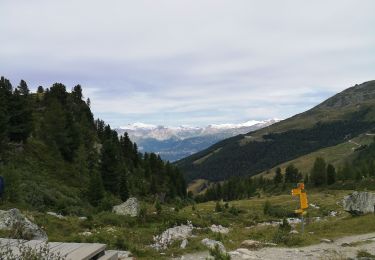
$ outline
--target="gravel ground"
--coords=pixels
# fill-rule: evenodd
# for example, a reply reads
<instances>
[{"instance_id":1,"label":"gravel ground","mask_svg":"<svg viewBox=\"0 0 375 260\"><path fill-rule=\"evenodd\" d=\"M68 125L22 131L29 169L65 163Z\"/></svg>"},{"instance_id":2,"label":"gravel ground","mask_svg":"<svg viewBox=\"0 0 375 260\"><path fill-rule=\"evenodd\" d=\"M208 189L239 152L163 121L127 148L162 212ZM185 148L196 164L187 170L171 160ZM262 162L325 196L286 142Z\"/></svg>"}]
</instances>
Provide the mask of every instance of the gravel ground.
<instances>
[{"instance_id":1,"label":"gravel ground","mask_svg":"<svg viewBox=\"0 0 375 260\"><path fill-rule=\"evenodd\" d=\"M232 260L247 259L283 260L306 259L310 260L317 259L339 259L356 258L358 250L365 250L375 255L375 233L367 233L369 234L350 236L344 237L336 240L331 243L322 243L306 247L292 248L283 248L279 247L265 248L256 251L252 251L245 249L238 249L235 251L231 251ZM190 260L201 259L206 259L208 256L208 251L206 252L199 252L192 254L185 255L178 259ZM356 246L352 244L356 242Z\"/></svg>"}]
</instances>

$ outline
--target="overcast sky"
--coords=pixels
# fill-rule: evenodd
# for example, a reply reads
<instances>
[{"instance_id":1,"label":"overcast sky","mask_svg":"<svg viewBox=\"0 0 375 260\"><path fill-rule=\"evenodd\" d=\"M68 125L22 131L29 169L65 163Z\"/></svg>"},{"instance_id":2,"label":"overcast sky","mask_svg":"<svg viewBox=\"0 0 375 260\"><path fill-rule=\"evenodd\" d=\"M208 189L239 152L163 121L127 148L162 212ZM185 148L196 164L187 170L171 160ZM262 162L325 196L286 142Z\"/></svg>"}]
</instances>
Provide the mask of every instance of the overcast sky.
<instances>
[{"instance_id":1,"label":"overcast sky","mask_svg":"<svg viewBox=\"0 0 375 260\"><path fill-rule=\"evenodd\" d=\"M206 125L212 123L236 123L252 119L285 118L310 108L333 94L357 83L375 79L375 0L304 1L198 0L120 0L116 1L46 0L0 0L0 74L10 79L15 86L21 79L25 79L34 91L39 84L48 87L55 82L63 82L69 89L80 83L84 89L85 97L90 97L94 114L116 127L134 122L140 122L164 125Z\"/></svg>"}]
</instances>

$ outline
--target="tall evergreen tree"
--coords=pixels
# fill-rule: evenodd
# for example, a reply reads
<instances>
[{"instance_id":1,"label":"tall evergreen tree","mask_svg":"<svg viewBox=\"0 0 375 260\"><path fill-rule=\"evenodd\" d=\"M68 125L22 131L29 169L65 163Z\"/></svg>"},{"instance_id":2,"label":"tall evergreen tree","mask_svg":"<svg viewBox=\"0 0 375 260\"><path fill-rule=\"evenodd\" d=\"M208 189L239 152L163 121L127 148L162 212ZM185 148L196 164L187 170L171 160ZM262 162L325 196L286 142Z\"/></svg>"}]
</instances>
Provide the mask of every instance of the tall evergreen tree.
<instances>
[{"instance_id":1,"label":"tall evergreen tree","mask_svg":"<svg viewBox=\"0 0 375 260\"><path fill-rule=\"evenodd\" d=\"M326 183L326 175L327 177L326 170L327 170L326 163L324 159L320 157L317 157L315 160L313 167L310 174L311 182L316 186L320 186Z\"/></svg>"},{"instance_id":2,"label":"tall evergreen tree","mask_svg":"<svg viewBox=\"0 0 375 260\"><path fill-rule=\"evenodd\" d=\"M296 183L300 181L302 179L302 175L299 171L293 164L289 164L286 168L285 173L285 183Z\"/></svg>"},{"instance_id":3,"label":"tall evergreen tree","mask_svg":"<svg viewBox=\"0 0 375 260\"><path fill-rule=\"evenodd\" d=\"M330 185L334 183L335 183L336 179L336 171L335 167L331 164L328 164L327 167L327 171L326 169L327 175L327 184Z\"/></svg>"},{"instance_id":4,"label":"tall evergreen tree","mask_svg":"<svg viewBox=\"0 0 375 260\"><path fill-rule=\"evenodd\" d=\"M281 170L281 168L279 167L277 168L276 169L274 179L274 183L277 184L279 184L283 182L283 176Z\"/></svg>"}]
</instances>

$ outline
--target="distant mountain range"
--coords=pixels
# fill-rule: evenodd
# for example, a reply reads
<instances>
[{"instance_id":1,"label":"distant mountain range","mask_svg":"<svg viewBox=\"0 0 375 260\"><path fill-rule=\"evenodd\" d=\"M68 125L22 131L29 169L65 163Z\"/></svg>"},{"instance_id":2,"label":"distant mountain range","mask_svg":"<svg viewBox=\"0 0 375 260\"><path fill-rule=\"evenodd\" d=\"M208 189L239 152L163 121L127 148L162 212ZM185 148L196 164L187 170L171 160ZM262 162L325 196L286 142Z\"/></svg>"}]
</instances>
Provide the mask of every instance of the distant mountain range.
<instances>
[{"instance_id":1,"label":"distant mountain range","mask_svg":"<svg viewBox=\"0 0 375 260\"><path fill-rule=\"evenodd\" d=\"M238 124L212 124L205 127L200 127L182 126L176 127L160 126L141 123L128 124L115 130L121 135L127 132L131 140L137 143L140 151L145 152L154 152L159 154L164 160L175 161L200 151L207 148L215 143L224 139L238 135L243 134L269 126L278 121L278 119L272 119L268 120L260 121L253 120Z\"/></svg>"}]
</instances>

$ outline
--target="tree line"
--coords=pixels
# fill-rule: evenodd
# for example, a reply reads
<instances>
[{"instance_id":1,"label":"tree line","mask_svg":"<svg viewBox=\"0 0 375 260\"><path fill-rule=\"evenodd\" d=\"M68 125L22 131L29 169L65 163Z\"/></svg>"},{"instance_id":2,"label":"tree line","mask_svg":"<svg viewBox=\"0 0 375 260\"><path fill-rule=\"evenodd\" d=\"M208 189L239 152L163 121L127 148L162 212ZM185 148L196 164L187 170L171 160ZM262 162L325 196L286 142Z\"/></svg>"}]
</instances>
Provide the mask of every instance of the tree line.
<instances>
[{"instance_id":1,"label":"tree line","mask_svg":"<svg viewBox=\"0 0 375 260\"><path fill-rule=\"evenodd\" d=\"M66 204L74 204L71 200L77 201L84 205L86 201L95 207L105 202L112 201L126 200L129 196L148 197L159 197L165 199L182 198L186 197L186 184L182 174L174 165L163 161L156 153L140 153L136 144L129 139L128 135L118 136L117 132L102 120L95 120L90 108L91 103L90 99L84 100L82 86L76 85L70 92L66 91L66 86L60 83L55 83L49 88L38 87L36 93L31 93L26 82L22 79L18 86L14 87L8 79L0 77L0 174L6 178L6 189L5 199L33 204L37 195L39 204L47 205L52 207L66 199ZM73 195L54 191L48 184L56 185L56 190L65 187L77 193ZM28 190L32 185L38 185L38 182L47 183L45 187L39 183L39 192L34 191L32 196ZM28 182L30 182L26 189L21 188ZM16 197L15 192L21 193ZM34 201L30 203L32 197Z\"/></svg>"}]
</instances>

